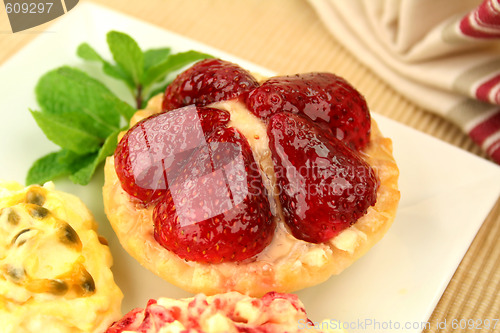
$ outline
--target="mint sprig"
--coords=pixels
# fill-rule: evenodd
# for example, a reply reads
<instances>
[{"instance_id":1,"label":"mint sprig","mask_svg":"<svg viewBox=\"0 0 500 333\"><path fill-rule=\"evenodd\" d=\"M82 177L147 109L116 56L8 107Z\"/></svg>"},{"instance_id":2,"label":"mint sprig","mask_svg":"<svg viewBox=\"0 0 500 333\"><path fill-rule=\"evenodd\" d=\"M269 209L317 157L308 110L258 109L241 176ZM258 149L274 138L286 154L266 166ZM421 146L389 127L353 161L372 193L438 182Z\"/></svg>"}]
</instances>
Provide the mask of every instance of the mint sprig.
<instances>
[{"instance_id":1,"label":"mint sprig","mask_svg":"<svg viewBox=\"0 0 500 333\"><path fill-rule=\"evenodd\" d=\"M106 37L109 49L116 64L113 64L107 61L92 48L89 44L85 43L81 44L77 50L77 55L84 60L101 63L106 74L124 82L130 90L136 103L138 109L144 107L146 102L152 97L159 87L164 87L168 84L169 74L170 74L196 61L212 57L211 55L195 51L182 52L173 54L170 48L161 48L142 51L138 44L131 37L124 33L116 31L109 31Z\"/></svg>"},{"instance_id":2,"label":"mint sprig","mask_svg":"<svg viewBox=\"0 0 500 333\"><path fill-rule=\"evenodd\" d=\"M35 93L40 110L30 110L33 117L48 139L58 145L61 149L44 156L35 161L29 170L26 179L27 184L41 184L59 177L68 176L75 184L87 185L100 164L115 151L119 133L125 128L136 109L143 108L151 97L165 90L175 72L194 62L212 56L195 51L172 53L169 47L142 51L137 42L123 32L111 31L107 35L107 41L114 63L107 60L100 55L87 43L81 44L77 50L78 56L84 60L101 63L103 71L106 75L124 82L132 94L136 102L136 106L131 106L116 96L101 82L76 68L63 66L50 71L41 77L36 86Z\"/></svg>"},{"instance_id":3,"label":"mint sprig","mask_svg":"<svg viewBox=\"0 0 500 333\"><path fill-rule=\"evenodd\" d=\"M78 184L84 185L88 184L98 165L107 156L112 154L116 146L117 135L122 129L122 117L129 120L136 110L131 106L114 95L105 85L78 69L64 66L47 73L41 77L36 86L35 91L40 111L31 110L33 117L48 139L55 143L62 148L60 151L51 153L37 160L29 170L26 181L27 184L40 184L61 176L69 176L72 181Z\"/></svg>"}]
</instances>

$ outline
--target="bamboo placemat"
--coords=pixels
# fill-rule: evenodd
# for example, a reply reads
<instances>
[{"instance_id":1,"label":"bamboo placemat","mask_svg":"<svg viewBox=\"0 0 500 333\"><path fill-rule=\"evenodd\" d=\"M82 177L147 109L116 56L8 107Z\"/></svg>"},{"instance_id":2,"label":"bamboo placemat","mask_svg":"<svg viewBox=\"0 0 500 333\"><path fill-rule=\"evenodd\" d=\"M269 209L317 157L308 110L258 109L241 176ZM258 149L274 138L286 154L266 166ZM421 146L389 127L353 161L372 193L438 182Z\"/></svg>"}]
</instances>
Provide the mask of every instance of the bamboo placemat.
<instances>
[{"instance_id":1,"label":"bamboo placemat","mask_svg":"<svg viewBox=\"0 0 500 333\"><path fill-rule=\"evenodd\" d=\"M336 42L329 34L305 0L159 0L137 1L113 0L93 0L98 3L199 41L272 70L278 73L296 73L314 71L331 71L345 77L364 94L371 108L377 112L480 156L485 157L482 151L454 125L417 106L397 93L382 80L361 64ZM424 332L437 332L437 324L445 320L449 323L455 319L487 319L500 318L500 234L500 199L484 223L451 281L430 319L431 327ZM0 65L51 23L15 34L11 34L5 10L0 9ZM461 332L447 325L447 329L439 332Z\"/></svg>"}]
</instances>

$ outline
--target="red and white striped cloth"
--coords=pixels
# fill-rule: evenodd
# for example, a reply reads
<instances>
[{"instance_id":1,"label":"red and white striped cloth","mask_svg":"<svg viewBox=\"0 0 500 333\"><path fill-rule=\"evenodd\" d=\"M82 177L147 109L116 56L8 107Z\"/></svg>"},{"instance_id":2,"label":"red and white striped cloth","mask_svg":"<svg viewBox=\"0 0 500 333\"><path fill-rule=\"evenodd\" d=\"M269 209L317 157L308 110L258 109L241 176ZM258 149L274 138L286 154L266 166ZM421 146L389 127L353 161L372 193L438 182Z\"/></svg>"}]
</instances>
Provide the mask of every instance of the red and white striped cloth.
<instances>
[{"instance_id":1,"label":"red and white striped cloth","mask_svg":"<svg viewBox=\"0 0 500 333\"><path fill-rule=\"evenodd\" d=\"M459 126L498 163L500 163L500 0L362 0L308 0L331 33L350 51L394 88L416 103L449 119Z\"/></svg>"}]
</instances>

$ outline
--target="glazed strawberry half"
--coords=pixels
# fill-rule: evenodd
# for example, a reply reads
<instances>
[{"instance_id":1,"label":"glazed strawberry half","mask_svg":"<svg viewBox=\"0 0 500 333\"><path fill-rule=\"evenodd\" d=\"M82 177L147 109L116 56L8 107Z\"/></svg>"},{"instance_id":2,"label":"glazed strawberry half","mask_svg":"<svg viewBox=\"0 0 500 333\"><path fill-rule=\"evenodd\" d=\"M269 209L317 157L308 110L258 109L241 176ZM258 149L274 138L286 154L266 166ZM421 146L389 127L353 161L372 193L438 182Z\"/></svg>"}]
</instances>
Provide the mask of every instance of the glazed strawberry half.
<instances>
[{"instance_id":1,"label":"glazed strawberry half","mask_svg":"<svg viewBox=\"0 0 500 333\"><path fill-rule=\"evenodd\" d=\"M144 206L154 205L155 239L163 246L183 259L201 262L241 261L251 257L263 250L271 241L275 224L273 220L266 191L262 183L261 175L246 138L235 129L225 127L230 118L227 111L203 107L189 106L165 113L156 114L138 123L129 130L119 142L115 155L115 168L123 189Z\"/></svg>"},{"instance_id":2,"label":"glazed strawberry half","mask_svg":"<svg viewBox=\"0 0 500 333\"><path fill-rule=\"evenodd\" d=\"M305 117L289 113L277 113L270 118L268 126L268 132L274 167L280 193L280 199L286 222L295 237L313 243L326 242L353 224L366 213L368 208L376 203L378 181L373 169L352 150L335 138L323 135L321 129Z\"/></svg>"},{"instance_id":3,"label":"glazed strawberry half","mask_svg":"<svg viewBox=\"0 0 500 333\"><path fill-rule=\"evenodd\" d=\"M221 128L208 135L207 145L192 156L175 182L161 202L155 208L153 218L155 225L155 239L163 246L184 259L212 263L227 261L241 261L261 252L271 241L273 236L274 226L266 191L262 183L260 172L247 140L235 128Z\"/></svg>"},{"instance_id":4,"label":"glazed strawberry half","mask_svg":"<svg viewBox=\"0 0 500 333\"><path fill-rule=\"evenodd\" d=\"M371 122L370 114L364 97L344 79L331 73L308 73L289 76L282 76L270 78L259 87L251 92L246 100L247 108L262 119L267 119L274 114L281 112L287 112L304 115L310 119L353 149L362 150L369 143Z\"/></svg>"},{"instance_id":5,"label":"glazed strawberry half","mask_svg":"<svg viewBox=\"0 0 500 333\"><path fill-rule=\"evenodd\" d=\"M185 161L193 152L199 146L205 141L205 135L215 129L228 123L230 117L228 112L216 109L190 106L173 112L156 114L134 125L121 139L114 154L115 162L115 167L123 189L134 198L146 205L158 200L164 195L168 187L168 183L174 181L179 171L183 168Z\"/></svg>"},{"instance_id":6,"label":"glazed strawberry half","mask_svg":"<svg viewBox=\"0 0 500 333\"><path fill-rule=\"evenodd\" d=\"M166 89L162 106L163 111L172 110L184 106L193 104L199 106L205 106L215 102L232 99L250 91L258 86L258 82L248 71L233 63L219 59L205 59L197 63L176 77L172 83Z\"/></svg>"}]
</instances>

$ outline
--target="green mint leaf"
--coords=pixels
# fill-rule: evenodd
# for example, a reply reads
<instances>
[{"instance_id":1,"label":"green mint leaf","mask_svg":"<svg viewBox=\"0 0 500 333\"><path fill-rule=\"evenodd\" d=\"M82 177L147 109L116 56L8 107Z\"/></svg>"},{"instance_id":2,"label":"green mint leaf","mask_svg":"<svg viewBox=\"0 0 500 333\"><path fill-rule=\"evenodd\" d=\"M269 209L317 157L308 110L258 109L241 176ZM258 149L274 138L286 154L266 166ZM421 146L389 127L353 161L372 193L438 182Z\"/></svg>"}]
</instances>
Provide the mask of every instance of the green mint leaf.
<instances>
[{"instance_id":1,"label":"green mint leaf","mask_svg":"<svg viewBox=\"0 0 500 333\"><path fill-rule=\"evenodd\" d=\"M42 157L35 161L29 170L26 177L26 184L29 185L34 184L38 184L42 185L46 182L54 179L58 177L68 175L70 172L69 166L66 164L60 162L60 157L66 154L66 151L62 150L61 151L50 153Z\"/></svg>"},{"instance_id":2,"label":"green mint leaf","mask_svg":"<svg viewBox=\"0 0 500 333\"><path fill-rule=\"evenodd\" d=\"M180 69L185 66L199 60L208 58L212 58L212 56L207 54L195 51L188 51L169 55L166 60L160 63L149 68L145 73L142 82L142 86L146 87L156 82L163 81L167 74Z\"/></svg>"},{"instance_id":3,"label":"green mint leaf","mask_svg":"<svg viewBox=\"0 0 500 333\"><path fill-rule=\"evenodd\" d=\"M79 124L75 118L75 122L64 116L44 112L32 111L30 110L33 117L48 139L63 148L82 154L97 151L103 142L103 139L80 128L78 128Z\"/></svg>"},{"instance_id":4,"label":"green mint leaf","mask_svg":"<svg viewBox=\"0 0 500 333\"><path fill-rule=\"evenodd\" d=\"M95 159L98 154L98 151L92 153L81 155L75 153L71 151L64 151L67 153L60 157L59 161L61 164L68 165L69 175L70 180L74 182L72 183L83 185L87 185L91 178L93 171L89 166L93 165Z\"/></svg>"},{"instance_id":5,"label":"green mint leaf","mask_svg":"<svg viewBox=\"0 0 500 333\"><path fill-rule=\"evenodd\" d=\"M140 83L140 80L143 74L144 64L144 55L137 42L125 33L114 31L110 31L107 35L107 43L115 61L126 73L129 73L136 85Z\"/></svg>"},{"instance_id":6,"label":"green mint leaf","mask_svg":"<svg viewBox=\"0 0 500 333\"><path fill-rule=\"evenodd\" d=\"M129 128L128 127L128 126L125 127L120 129L111 134L106 140L100 150L98 156L98 162L101 162L105 160L107 156L109 156L113 155L117 146L118 142L118 137L119 133Z\"/></svg>"},{"instance_id":7,"label":"green mint leaf","mask_svg":"<svg viewBox=\"0 0 500 333\"><path fill-rule=\"evenodd\" d=\"M150 49L145 51L144 54L144 70L146 71L151 67L156 65L166 60L170 54L172 49L168 48L160 48L158 49Z\"/></svg>"},{"instance_id":8,"label":"green mint leaf","mask_svg":"<svg viewBox=\"0 0 500 333\"><path fill-rule=\"evenodd\" d=\"M73 183L81 185L87 185L90 181L95 170L94 162L96 159L97 153L93 153L95 154L90 155L88 160L86 164L81 168L77 171L70 175L69 176L70 179Z\"/></svg>"},{"instance_id":9,"label":"green mint leaf","mask_svg":"<svg viewBox=\"0 0 500 333\"><path fill-rule=\"evenodd\" d=\"M130 87L128 88L134 89L135 87L134 81L132 77L120 67L112 64L107 61L98 54L90 45L86 43L81 43L77 49L77 55L84 60L98 62L102 63L103 67L103 71L108 75L114 78L122 81L126 83Z\"/></svg>"},{"instance_id":10,"label":"green mint leaf","mask_svg":"<svg viewBox=\"0 0 500 333\"><path fill-rule=\"evenodd\" d=\"M59 162L64 165L68 165L69 174L73 174L93 161L98 151L93 152L85 154L79 154L69 150L63 150L64 154L61 154L59 158Z\"/></svg>"},{"instance_id":11,"label":"green mint leaf","mask_svg":"<svg viewBox=\"0 0 500 333\"><path fill-rule=\"evenodd\" d=\"M120 127L120 115L124 116L128 121L135 111L134 108L114 95L105 85L81 71L72 67L63 66L47 73L41 77L35 89L37 100L43 111L55 114L62 115L69 113L78 113L87 125L85 129L93 133L98 133L102 138L106 138L110 134Z\"/></svg>"},{"instance_id":12,"label":"green mint leaf","mask_svg":"<svg viewBox=\"0 0 500 333\"><path fill-rule=\"evenodd\" d=\"M107 75L125 82L130 89L135 89L135 84L133 78L119 66L111 64L111 63L107 62L103 63L103 70Z\"/></svg>"},{"instance_id":13,"label":"green mint leaf","mask_svg":"<svg viewBox=\"0 0 500 333\"><path fill-rule=\"evenodd\" d=\"M109 156L113 154L116 148L117 144L117 137L121 130L118 130L110 135L107 139L99 151L89 156L84 160L80 160L79 169L70 175L70 179L75 183L82 185L87 185L90 181L98 166Z\"/></svg>"},{"instance_id":14,"label":"green mint leaf","mask_svg":"<svg viewBox=\"0 0 500 333\"><path fill-rule=\"evenodd\" d=\"M104 59L87 43L83 43L78 46L77 51L77 55L81 58L85 60L92 61L97 61L104 62Z\"/></svg>"}]
</instances>

